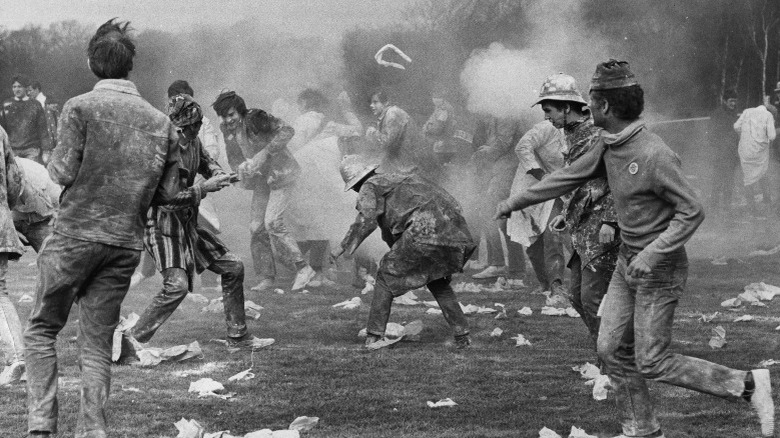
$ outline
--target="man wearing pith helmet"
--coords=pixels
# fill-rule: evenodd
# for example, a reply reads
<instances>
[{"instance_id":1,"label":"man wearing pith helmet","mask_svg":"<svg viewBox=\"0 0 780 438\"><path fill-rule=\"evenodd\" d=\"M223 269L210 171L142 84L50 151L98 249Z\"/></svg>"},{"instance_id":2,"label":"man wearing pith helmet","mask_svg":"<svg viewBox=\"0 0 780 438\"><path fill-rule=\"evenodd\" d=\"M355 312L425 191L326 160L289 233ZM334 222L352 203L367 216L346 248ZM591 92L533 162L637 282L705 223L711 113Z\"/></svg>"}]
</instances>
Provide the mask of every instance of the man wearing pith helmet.
<instances>
[{"instance_id":1,"label":"man wearing pith helmet","mask_svg":"<svg viewBox=\"0 0 780 438\"><path fill-rule=\"evenodd\" d=\"M626 61L611 60L598 64L591 82L590 108L595 126L603 128L597 144L569 166L555 172L532 187L498 205L496 217L507 217L511 212L564 194L594 178L606 176L613 194L622 241L616 267L602 306L602 317L598 341L598 353L611 382L625 437L664 437L646 383L647 379L666 383L733 400L742 398L751 402L759 417L762 435L768 437L774 436L774 412L769 371L765 369L742 371L669 351L675 308L684 292L688 271L688 263L684 245L704 219L702 207L692 187L683 174L679 157L656 135L648 131L640 117L644 104L643 91Z\"/></svg>"},{"instance_id":2,"label":"man wearing pith helmet","mask_svg":"<svg viewBox=\"0 0 780 438\"><path fill-rule=\"evenodd\" d=\"M414 174L375 173L378 165L368 164L356 155L344 156L340 168L346 190L353 190L358 193L357 216L339 247L331 255L335 261L344 252L354 253L357 247L379 226L383 238L390 248L380 262L367 327L366 347L380 340L384 334L389 317L393 298L426 285L438 303L446 320L454 332L456 348L464 348L470 344L468 323L450 285L451 275L460 272L476 246L469 232L459 204L449 193L432 183Z\"/></svg>"},{"instance_id":3,"label":"man wearing pith helmet","mask_svg":"<svg viewBox=\"0 0 780 438\"><path fill-rule=\"evenodd\" d=\"M571 196L565 201L562 213L551 220L550 225L551 231L566 229L571 235L573 251L567 265L571 270L570 293L569 297L573 306L581 316L595 345L598 338L600 321L597 313L602 299L606 293L616 264L620 242L614 201L605 175L589 180L574 190ZM582 97L572 76L559 73L547 77L539 97L534 105L540 105L546 118L555 128L564 130L567 151L564 155L565 166L570 166L597 144L601 128L594 126L587 104Z\"/></svg>"}]
</instances>

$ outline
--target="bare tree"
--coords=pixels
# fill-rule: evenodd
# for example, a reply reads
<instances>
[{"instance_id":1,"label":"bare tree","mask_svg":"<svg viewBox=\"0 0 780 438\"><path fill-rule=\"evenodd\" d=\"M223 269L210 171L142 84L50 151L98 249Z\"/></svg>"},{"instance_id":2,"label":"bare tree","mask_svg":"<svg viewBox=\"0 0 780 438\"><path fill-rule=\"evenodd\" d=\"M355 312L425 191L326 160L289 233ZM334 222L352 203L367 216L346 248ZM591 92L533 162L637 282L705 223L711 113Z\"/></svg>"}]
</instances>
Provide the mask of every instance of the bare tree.
<instances>
[{"instance_id":1,"label":"bare tree","mask_svg":"<svg viewBox=\"0 0 780 438\"><path fill-rule=\"evenodd\" d=\"M761 100L766 92L767 63L770 43L770 33L775 26L780 22L780 15L776 0L745 0L745 4L747 12L746 16L746 28L749 41L751 46L759 57L762 63L761 76Z\"/></svg>"}]
</instances>

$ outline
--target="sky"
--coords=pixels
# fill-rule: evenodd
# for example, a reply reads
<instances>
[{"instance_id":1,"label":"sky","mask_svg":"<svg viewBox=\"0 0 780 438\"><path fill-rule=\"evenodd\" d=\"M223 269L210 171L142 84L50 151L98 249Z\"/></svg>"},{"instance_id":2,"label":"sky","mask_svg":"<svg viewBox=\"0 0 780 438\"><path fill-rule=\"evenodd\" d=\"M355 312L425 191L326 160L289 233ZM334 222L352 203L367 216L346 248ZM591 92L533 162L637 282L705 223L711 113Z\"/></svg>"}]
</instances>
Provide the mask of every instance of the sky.
<instances>
[{"instance_id":1,"label":"sky","mask_svg":"<svg viewBox=\"0 0 780 438\"><path fill-rule=\"evenodd\" d=\"M114 17L131 21L133 27L138 30L152 29L177 31L200 25L228 25L247 19L256 21L259 26L270 26L282 32L299 35L338 36L345 30L359 24L368 25L377 24L397 17L399 8L416 0L168 0L164 1L154 0L24 0L22 8L17 0L0 0L0 25L11 30L18 29L28 24L47 26L52 23L67 20L76 20L83 23L98 25Z\"/></svg>"}]
</instances>

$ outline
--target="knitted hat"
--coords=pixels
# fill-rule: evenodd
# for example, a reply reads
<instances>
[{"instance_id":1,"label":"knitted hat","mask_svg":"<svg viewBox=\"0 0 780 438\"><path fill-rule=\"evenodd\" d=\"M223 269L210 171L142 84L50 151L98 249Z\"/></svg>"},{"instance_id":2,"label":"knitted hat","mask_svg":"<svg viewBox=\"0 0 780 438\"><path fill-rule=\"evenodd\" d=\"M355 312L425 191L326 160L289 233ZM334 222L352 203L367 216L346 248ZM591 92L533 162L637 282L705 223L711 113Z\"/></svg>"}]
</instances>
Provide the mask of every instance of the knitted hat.
<instances>
[{"instance_id":1,"label":"knitted hat","mask_svg":"<svg viewBox=\"0 0 780 438\"><path fill-rule=\"evenodd\" d=\"M200 107L189 95L184 94L180 94L171 98L169 101L168 111L171 122L178 127L184 127L201 121L203 117L202 111Z\"/></svg>"},{"instance_id":2,"label":"knitted hat","mask_svg":"<svg viewBox=\"0 0 780 438\"><path fill-rule=\"evenodd\" d=\"M609 61L598 64L595 72L591 80L590 91L601 90L605 90L628 87L638 84L634 75L630 70L628 62L624 61L618 61L614 59L610 59Z\"/></svg>"}]
</instances>

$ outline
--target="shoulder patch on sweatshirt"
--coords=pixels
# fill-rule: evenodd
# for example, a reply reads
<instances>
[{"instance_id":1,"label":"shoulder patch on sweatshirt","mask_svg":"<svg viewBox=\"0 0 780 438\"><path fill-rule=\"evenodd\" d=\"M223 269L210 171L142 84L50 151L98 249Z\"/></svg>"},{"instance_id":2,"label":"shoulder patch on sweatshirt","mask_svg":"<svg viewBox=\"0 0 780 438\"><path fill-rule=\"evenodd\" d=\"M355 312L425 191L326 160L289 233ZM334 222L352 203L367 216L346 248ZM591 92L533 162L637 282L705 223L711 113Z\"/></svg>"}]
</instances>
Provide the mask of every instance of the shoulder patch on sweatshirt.
<instances>
[{"instance_id":1,"label":"shoulder patch on sweatshirt","mask_svg":"<svg viewBox=\"0 0 780 438\"><path fill-rule=\"evenodd\" d=\"M634 175L638 172L639 168L638 164L635 162L631 162L629 165L628 169L630 174L633 175Z\"/></svg>"}]
</instances>

